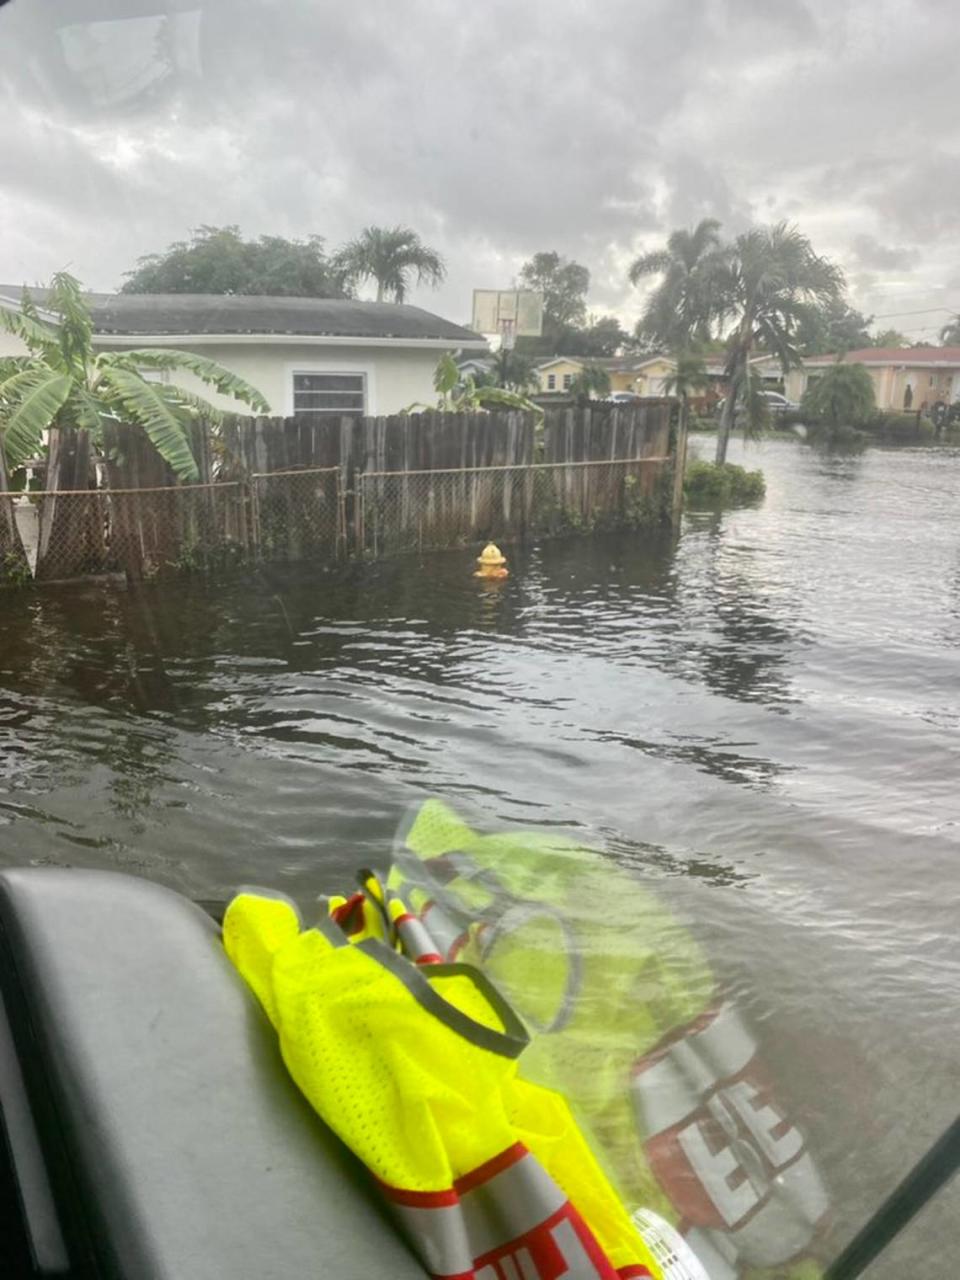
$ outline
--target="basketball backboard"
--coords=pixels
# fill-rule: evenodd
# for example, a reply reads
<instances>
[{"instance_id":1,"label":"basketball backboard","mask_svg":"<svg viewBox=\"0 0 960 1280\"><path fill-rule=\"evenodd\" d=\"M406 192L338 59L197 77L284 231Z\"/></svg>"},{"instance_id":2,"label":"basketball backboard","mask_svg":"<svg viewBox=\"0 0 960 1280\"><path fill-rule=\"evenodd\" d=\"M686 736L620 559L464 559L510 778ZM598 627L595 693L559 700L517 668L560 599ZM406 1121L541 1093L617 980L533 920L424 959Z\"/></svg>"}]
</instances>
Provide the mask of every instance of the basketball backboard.
<instances>
[{"instance_id":1,"label":"basketball backboard","mask_svg":"<svg viewBox=\"0 0 960 1280\"><path fill-rule=\"evenodd\" d=\"M498 335L509 338L521 336L538 336L542 333L543 293L527 290L494 290L476 289L473 295L472 327L474 331L486 335Z\"/></svg>"}]
</instances>

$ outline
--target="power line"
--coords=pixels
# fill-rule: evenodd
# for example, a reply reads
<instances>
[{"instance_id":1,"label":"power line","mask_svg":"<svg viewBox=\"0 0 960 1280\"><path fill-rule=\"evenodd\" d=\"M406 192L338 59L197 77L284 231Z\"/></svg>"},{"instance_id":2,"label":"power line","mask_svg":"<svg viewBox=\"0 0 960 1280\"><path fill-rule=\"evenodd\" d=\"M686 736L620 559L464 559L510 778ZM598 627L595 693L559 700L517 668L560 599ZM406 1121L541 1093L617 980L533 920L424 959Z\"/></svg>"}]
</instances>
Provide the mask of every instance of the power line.
<instances>
[{"instance_id":1,"label":"power line","mask_svg":"<svg viewBox=\"0 0 960 1280\"><path fill-rule=\"evenodd\" d=\"M941 312L951 315L957 314L957 310L944 307L936 307L912 311L906 311L874 315L874 319L894 318L900 316L910 316L931 314Z\"/></svg>"}]
</instances>

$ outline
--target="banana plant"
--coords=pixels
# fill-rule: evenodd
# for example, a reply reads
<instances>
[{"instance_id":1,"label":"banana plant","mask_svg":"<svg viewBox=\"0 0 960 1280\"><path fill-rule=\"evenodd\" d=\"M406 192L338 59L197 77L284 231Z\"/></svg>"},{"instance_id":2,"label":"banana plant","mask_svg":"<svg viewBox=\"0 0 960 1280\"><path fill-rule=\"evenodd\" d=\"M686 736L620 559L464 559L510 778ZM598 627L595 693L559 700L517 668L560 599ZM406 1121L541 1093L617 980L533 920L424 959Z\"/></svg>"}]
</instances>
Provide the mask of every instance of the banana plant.
<instances>
[{"instance_id":1,"label":"banana plant","mask_svg":"<svg viewBox=\"0 0 960 1280\"><path fill-rule=\"evenodd\" d=\"M421 411L466 412L496 406L531 411L539 418L543 419L543 409L523 394L500 387L477 385L471 374L461 381L460 371L452 355L445 353L439 361L434 376L434 388L438 394L438 401L433 405L417 402L405 408L403 413L412 413Z\"/></svg>"},{"instance_id":2,"label":"banana plant","mask_svg":"<svg viewBox=\"0 0 960 1280\"><path fill-rule=\"evenodd\" d=\"M30 354L4 360L0 369L0 447L10 472L40 452L46 431L55 427L73 427L90 432L96 447L103 448L103 426L112 424L139 425L180 480L194 483L201 478L190 445L190 425L201 416L216 428L222 419L221 412L202 397L171 383L147 380L144 370L189 372L214 391L245 403L258 413L269 413L269 406L261 394L244 380L214 362L189 352L159 348L99 352L93 348L93 322L77 280L67 272L55 274L45 308L59 318L55 325L42 318L26 288L18 312L0 306L0 328L20 339Z\"/></svg>"}]
</instances>

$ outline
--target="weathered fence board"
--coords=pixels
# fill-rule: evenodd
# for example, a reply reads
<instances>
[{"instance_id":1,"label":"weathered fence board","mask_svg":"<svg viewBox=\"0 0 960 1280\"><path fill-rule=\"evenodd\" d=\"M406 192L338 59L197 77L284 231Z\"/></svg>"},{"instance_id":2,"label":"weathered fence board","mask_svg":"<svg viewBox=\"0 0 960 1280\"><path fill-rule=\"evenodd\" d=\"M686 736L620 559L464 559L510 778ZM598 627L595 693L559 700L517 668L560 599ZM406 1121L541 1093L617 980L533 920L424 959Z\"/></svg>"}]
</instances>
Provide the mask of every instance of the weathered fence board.
<instances>
[{"instance_id":1,"label":"weathered fence board","mask_svg":"<svg viewBox=\"0 0 960 1280\"><path fill-rule=\"evenodd\" d=\"M108 566L108 553L103 504L97 499L90 433L70 428L53 428L49 436L46 490L39 509L38 544L35 578L42 581L70 578L104 572ZM91 495L89 500L82 496L88 490ZM60 497L59 490L71 496Z\"/></svg>"},{"instance_id":2,"label":"weathered fence board","mask_svg":"<svg viewBox=\"0 0 960 1280\"><path fill-rule=\"evenodd\" d=\"M17 584L30 578L30 570L17 526L13 498L0 496L0 586L9 583ZM0 454L0 494L9 493L9 484L2 451Z\"/></svg>"},{"instance_id":3,"label":"weathered fence board","mask_svg":"<svg viewBox=\"0 0 960 1280\"><path fill-rule=\"evenodd\" d=\"M118 569L134 580L183 568L205 568L251 560L333 559L342 553L456 545L485 536L511 538L604 526L622 517L635 521L668 461L670 401L655 401L636 406L591 405L550 411L542 422L532 413L509 411L359 417L227 419L216 432L198 422L192 429L192 446L202 482L180 485L140 428L117 425L105 431L106 487L96 489L88 435L75 431L51 432L48 492L42 496L38 577L47 580ZM22 555L10 498L0 497L0 557Z\"/></svg>"}]
</instances>

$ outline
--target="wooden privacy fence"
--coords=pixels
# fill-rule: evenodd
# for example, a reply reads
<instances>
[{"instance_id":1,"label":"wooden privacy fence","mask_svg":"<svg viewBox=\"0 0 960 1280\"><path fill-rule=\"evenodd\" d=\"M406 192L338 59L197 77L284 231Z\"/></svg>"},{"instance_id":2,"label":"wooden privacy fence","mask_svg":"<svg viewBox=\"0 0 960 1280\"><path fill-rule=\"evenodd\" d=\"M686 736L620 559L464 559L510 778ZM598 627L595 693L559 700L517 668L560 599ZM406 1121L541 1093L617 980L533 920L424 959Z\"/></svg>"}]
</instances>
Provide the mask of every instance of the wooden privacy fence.
<instances>
[{"instance_id":1,"label":"wooden privacy fence","mask_svg":"<svg viewBox=\"0 0 960 1280\"><path fill-rule=\"evenodd\" d=\"M670 465L670 401L656 401L636 406L570 408L551 413L541 425L533 415L521 412L405 415L392 418L231 419L217 433L197 425L193 442L201 483L180 485L140 431L116 427L106 434L106 459L95 464L85 432L51 431L46 490L14 499L0 469L0 579L53 581L116 571L136 580L170 572L262 561L332 560L348 554L380 555L416 548L456 546L487 537L517 538L655 521L663 516L665 469Z\"/></svg>"},{"instance_id":2,"label":"wooden privacy fence","mask_svg":"<svg viewBox=\"0 0 960 1280\"><path fill-rule=\"evenodd\" d=\"M371 473L360 475L357 544L367 554L378 556L404 551L462 546L481 539L518 539L655 522L654 498L657 472L667 457L650 458L532 464L528 466Z\"/></svg>"}]
</instances>

